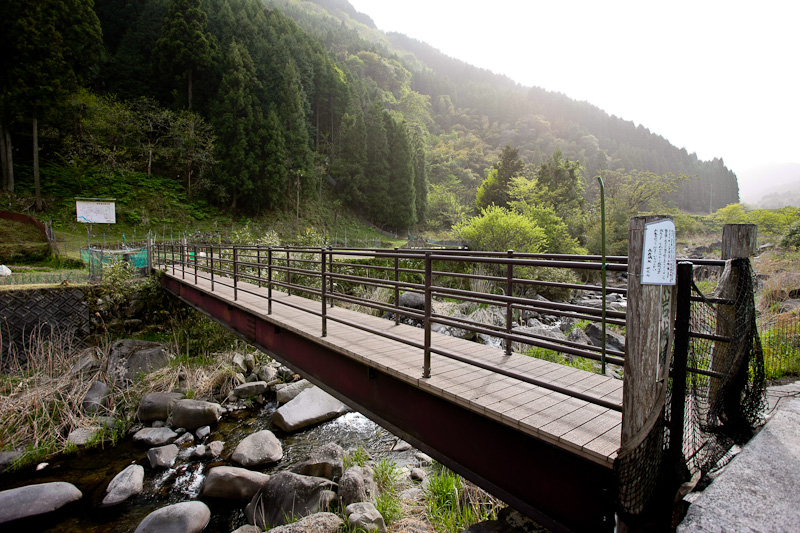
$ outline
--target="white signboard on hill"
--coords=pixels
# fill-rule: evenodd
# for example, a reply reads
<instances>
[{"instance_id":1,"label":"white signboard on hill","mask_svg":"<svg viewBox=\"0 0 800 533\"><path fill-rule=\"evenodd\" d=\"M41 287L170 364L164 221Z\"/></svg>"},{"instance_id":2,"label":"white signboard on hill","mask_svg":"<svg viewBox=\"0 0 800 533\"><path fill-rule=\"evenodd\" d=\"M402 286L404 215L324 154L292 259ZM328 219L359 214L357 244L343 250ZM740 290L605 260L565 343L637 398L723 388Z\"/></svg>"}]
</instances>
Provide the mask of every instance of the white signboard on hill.
<instances>
[{"instance_id":1,"label":"white signboard on hill","mask_svg":"<svg viewBox=\"0 0 800 533\"><path fill-rule=\"evenodd\" d=\"M110 200L98 200L84 199L82 200L76 200L77 221L84 223L116 223L115 210L115 202Z\"/></svg>"}]
</instances>

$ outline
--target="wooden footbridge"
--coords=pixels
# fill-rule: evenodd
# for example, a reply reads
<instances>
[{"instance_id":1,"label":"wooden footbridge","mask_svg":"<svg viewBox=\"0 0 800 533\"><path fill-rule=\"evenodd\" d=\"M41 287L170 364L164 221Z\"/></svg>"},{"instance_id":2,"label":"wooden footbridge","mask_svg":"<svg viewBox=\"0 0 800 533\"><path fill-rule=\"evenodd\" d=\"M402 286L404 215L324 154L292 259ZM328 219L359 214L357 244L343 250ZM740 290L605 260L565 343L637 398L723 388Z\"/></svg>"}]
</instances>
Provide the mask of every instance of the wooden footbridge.
<instances>
[{"instance_id":1,"label":"wooden footbridge","mask_svg":"<svg viewBox=\"0 0 800 533\"><path fill-rule=\"evenodd\" d=\"M630 279L638 270L623 258L552 256L439 251L362 250L181 244L151 244L153 267L161 272L161 283L167 290L384 427L554 531L613 531L618 494L614 469L627 432L634 441L641 427L625 428L625 422L646 425L654 401L622 415L628 401L642 403L636 394L656 397L664 378L654 379L639 391L627 381L525 355L525 349L549 350L606 364L625 365L626 376L642 376L622 352L546 337L516 326L520 318L539 313L626 326L626 313L539 300L528 296L543 289L575 289L600 292L604 289L594 285L541 281L531 274L544 269L629 271L629 288L611 288L606 292L628 293L628 350L631 346L630 327L642 329L649 314L663 314L640 289L631 290ZM480 307L499 306L506 318L503 324L488 324L440 311L436 303L445 299ZM447 327L498 339L499 348L439 332ZM424 303L421 309L400 306L400 293L415 293ZM642 350L654 351L645 335ZM631 326L631 312L639 318Z\"/></svg>"}]
</instances>

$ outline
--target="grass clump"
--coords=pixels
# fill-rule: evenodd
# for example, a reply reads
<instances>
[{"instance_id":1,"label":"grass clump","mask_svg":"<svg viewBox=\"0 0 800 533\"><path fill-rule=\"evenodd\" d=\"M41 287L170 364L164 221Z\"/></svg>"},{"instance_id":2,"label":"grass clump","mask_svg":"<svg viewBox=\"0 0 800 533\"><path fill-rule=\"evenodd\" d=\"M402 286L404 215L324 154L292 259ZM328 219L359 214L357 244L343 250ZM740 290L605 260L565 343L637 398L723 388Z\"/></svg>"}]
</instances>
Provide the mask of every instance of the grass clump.
<instances>
[{"instance_id":1,"label":"grass clump","mask_svg":"<svg viewBox=\"0 0 800 533\"><path fill-rule=\"evenodd\" d=\"M497 513L503 504L498 500L476 486L470 483L443 466L435 464L433 472L429 480L429 484L425 491L426 497L426 517L438 533L457 533L476 523L497 518Z\"/></svg>"}]
</instances>

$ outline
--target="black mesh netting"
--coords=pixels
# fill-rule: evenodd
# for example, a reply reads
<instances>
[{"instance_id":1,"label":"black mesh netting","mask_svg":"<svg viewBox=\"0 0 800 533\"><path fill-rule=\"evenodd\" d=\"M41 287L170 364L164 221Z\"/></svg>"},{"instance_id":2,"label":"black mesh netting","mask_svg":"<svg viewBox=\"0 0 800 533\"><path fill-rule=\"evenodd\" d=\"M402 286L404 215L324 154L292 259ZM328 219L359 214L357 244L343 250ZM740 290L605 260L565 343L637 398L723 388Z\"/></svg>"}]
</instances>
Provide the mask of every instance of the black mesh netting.
<instances>
[{"instance_id":1,"label":"black mesh netting","mask_svg":"<svg viewBox=\"0 0 800 533\"><path fill-rule=\"evenodd\" d=\"M680 446L681 454L678 461L666 460L677 455L677 449L670 450L670 426L676 422L671 411L673 376L662 400L641 432L620 450L615 466L618 488L618 512L634 516L645 512L659 495L671 498L678 484L699 473L706 474L726 457L733 444L745 443L763 422L762 414L766 406L764 362L760 339L757 331L754 295L754 274L748 258L728 261L714 293L705 295L692 283L688 352L682 442L672 446Z\"/></svg>"}]
</instances>

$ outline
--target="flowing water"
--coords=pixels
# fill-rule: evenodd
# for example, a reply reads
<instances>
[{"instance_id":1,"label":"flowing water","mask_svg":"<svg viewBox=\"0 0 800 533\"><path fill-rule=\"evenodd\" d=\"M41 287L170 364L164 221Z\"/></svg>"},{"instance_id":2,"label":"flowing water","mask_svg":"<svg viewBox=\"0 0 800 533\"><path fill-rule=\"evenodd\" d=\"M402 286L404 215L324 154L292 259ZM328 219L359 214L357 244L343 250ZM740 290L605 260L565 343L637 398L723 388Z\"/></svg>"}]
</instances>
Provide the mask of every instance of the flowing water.
<instances>
[{"instance_id":1,"label":"flowing water","mask_svg":"<svg viewBox=\"0 0 800 533\"><path fill-rule=\"evenodd\" d=\"M0 474L0 490L33 484L67 480L83 492L83 499L58 512L9 524L14 531L66 533L91 532L131 532L148 513L170 504L198 499L210 506L212 517L206 532L229 532L247 523L243 511L247 501L200 498L204 478L211 467L222 465L239 466L228 460L238 442L250 434L263 429L272 430L282 443L284 456L278 463L254 469L269 474L289 469L305 460L314 449L330 442L338 443L347 453L361 446L375 458L391 453L391 458L400 465L411 463L412 452L387 452L398 439L359 413L353 412L297 433L287 434L272 426L270 416L277 406L272 401L262 407L228 413L205 441L225 440L224 457L212 462L190 457L195 445L182 449L173 469L165 470L152 470L146 456L147 447L133 442L129 437L115 446L81 451L75 454L51 460L47 466L38 471L33 468L10 474ZM129 465L135 463L145 467L144 491L139 495L111 508L99 508L108 484L115 475ZM2 531L13 531L3 526Z\"/></svg>"}]
</instances>

